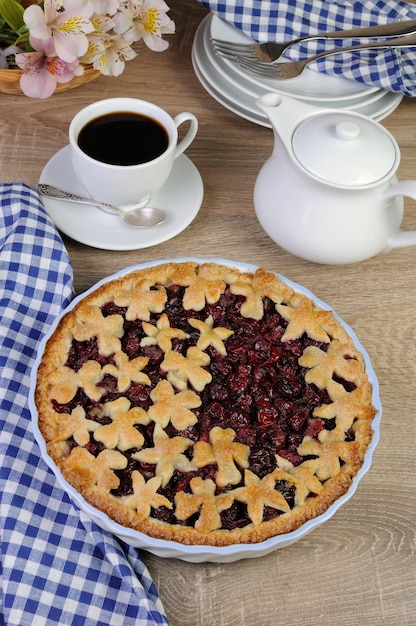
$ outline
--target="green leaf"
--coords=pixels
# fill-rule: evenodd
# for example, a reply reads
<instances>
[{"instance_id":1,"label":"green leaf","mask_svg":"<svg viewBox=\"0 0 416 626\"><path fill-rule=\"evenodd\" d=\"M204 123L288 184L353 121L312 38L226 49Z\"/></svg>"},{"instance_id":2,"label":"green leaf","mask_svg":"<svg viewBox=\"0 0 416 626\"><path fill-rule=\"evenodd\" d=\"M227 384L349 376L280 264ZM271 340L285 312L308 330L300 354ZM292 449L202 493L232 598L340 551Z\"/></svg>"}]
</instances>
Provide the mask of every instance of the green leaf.
<instances>
[{"instance_id":1,"label":"green leaf","mask_svg":"<svg viewBox=\"0 0 416 626\"><path fill-rule=\"evenodd\" d=\"M0 14L11 28L15 31L18 31L24 24L23 18L24 8L15 0L0 0Z\"/></svg>"},{"instance_id":2,"label":"green leaf","mask_svg":"<svg viewBox=\"0 0 416 626\"><path fill-rule=\"evenodd\" d=\"M29 40L29 32L24 32L26 33L22 33L17 39L15 39L14 43L16 46L20 46L23 44L28 44ZM27 51L32 50L32 48L28 48Z\"/></svg>"}]
</instances>

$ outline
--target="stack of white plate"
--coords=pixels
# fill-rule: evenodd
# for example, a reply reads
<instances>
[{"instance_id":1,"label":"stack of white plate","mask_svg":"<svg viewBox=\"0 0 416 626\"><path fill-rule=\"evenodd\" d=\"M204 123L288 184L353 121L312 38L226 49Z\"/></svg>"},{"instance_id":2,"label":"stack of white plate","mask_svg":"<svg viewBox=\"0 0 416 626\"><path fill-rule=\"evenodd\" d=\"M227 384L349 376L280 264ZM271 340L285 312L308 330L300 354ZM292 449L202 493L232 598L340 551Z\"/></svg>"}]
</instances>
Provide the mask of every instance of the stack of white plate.
<instances>
[{"instance_id":1,"label":"stack of white plate","mask_svg":"<svg viewBox=\"0 0 416 626\"><path fill-rule=\"evenodd\" d=\"M201 23L196 32L192 52L192 60L195 73L202 85L212 97L228 109L242 117L263 126L270 127L270 122L254 103L264 93L273 92L293 97L308 102L312 105L352 110L379 121L383 119L393 112L402 100L402 95L340 77L323 74L307 68L300 76L289 80L267 79L247 72L235 63L216 54L211 43L211 37L238 43L250 42L247 36L213 14L209 14Z\"/></svg>"}]
</instances>

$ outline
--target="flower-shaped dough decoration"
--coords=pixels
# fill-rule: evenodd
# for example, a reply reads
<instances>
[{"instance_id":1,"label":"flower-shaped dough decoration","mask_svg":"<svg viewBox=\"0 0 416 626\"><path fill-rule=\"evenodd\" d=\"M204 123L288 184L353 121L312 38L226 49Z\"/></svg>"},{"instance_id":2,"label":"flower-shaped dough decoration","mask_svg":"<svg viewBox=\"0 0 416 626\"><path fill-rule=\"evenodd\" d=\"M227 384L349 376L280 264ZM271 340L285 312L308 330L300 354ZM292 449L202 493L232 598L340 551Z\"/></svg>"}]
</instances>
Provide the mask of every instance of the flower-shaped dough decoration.
<instances>
[{"instance_id":1,"label":"flower-shaped dough decoration","mask_svg":"<svg viewBox=\"0 0 416 626\"><path fill-rule=\"evenodd\" d=\"M284 480L288 486L295 486L295 496L294 500L296 506L300 506L305 503L306 499L311 495L317 495L323 491L323 487L321 482L315 475L316 468L319 463L314 459L306 461L298 466L294 466L288 461L283 459L284 465L287 469L282 469L278 468L274 470L273 475L276 481ZM279 467L282 460L277 454L276 459Z\"/></svg>"},{"instance_id":2,"label":"flower-shaped dough decoration","mask_svg":"<svg viewBox=\"0 0 416 626\"><path fill-rule=\"evenodd\" d=\"M195 528L202 532L208 532L221 527L221 521L220 512L231 507L233 500L233 496L227 493L215 495L216 485L211 479L204 480L200 477L191 478L190 485L192 490L192 494L180 492L175 497L175 516L181 520L185 520L195 513L199 513L199 517L195 523Z\"/></svg>"},{"instance_id":3,"label":"flower-shaped dough decoration","mask_svg":"<svg viewBox=\"0 0 416 626\"><path fill-rule=\"evenodd\" d=\"M86 305L78 310L77 323L73 330L74 338L78 341L86 341L94 337L97 337L100 353L106 356L113 354L121 350L121 346L120 339L123 335L124 331L123 326L123 317L119 315L104 316L100 308L94 305Z\"/></svg>"},{"instance_id":4,"label":"flower-shaped dough decoration","mask_svg":"<svg viewBox=\"0 0 416 626\"><path fill-rule=\"evenodd\" d=\"M87 395L94 401L98 401L104 393L104 389L100 388L98 384L102 379L102 368L98 362L90 360L83 364L79 370L75 371L64 365L57 368L50 376L49 381L51 388L51 397L60 404L63 404L71 401L79 388L84 389Z\"/></svg>"},{"instance_id":5,"label":"flower-shaped dough decoration","mask_svg":"<svg viewBox=\"0 0 416 626\"><path fill-rule=\"evenodd\" d=\"M290 289L283 283L277 284L273 276L264 270L258 269L250 280L244 280L245 276L243 274L242 279L230 285L230 289L233 294L246 296L245 302L241 305L241 315L244 317L259 320L264 316L263 297L269 297L274 303L281 303L290 293Z\"/></svg>"},{"instance_id":6,"label":"flower-shaped dough decoration","mask_svg":"<svg viewBox=\"0 0 416 626\"><path fill-rule=\"evenodd\" d=\"M64 441L72 437L79 446L85 446L90 440L90 434L100 427L99 423L86 418L85 410L80 406L76 406L70 414L57 414L56 424L57 430L57 434L52 442L57 442Z\"/></svg>"},{"instance_id":7,"label":"flower-shaped dough decoration","mask_svg":"<svg viewBox=\"0 0 416 626\"><path fill-rule=\"evenodd\" d=\"M334 375L347 381L355 382L360 374L361 369L357 352L348 344L342 344L337 340L333 340L329 346L326 352L314 346L307 346L299 360L300 365L309 369L305 376L305 382L317 385L321 389L326 387Z\"/></svg>"},{"instance_id":8,"label":"flower-shaped dough decoration","mask_svg":"<svg viewBox=\"0 0 416 626\"><path fill-rule=\"evenodd\" d=\"M335 418L336 422L335 430L320 432L320 440L329 433L341 439L345 438L345 433L351 428L357 419L371 421L375 414L375 409L369 405L369 398L371 398L371 389L370 384L366 383L350 392L347 392L338 382L328 386L329 394L333 402L327 404L323 404L314 411L314 416L324 419L331 419Z\"/></svg>"},{"instance_id":9,"label":"flower-shaped dough decoration","mask_svg":"<svg viewBox=\"0 0 416 626\"><path fill-rule=\"evenodd\" d=\"M95 440L104 444L109 449L117 448L122 451L142 446L144 441L144 437L135 427L135 425L145 425L149 424L150 420L145 410L139 407L131 407L130 401L126 397L122 397L101 406L101 415L111 417L111 423L103 425L99 425L99 428L95 430L94 435Z\"/></svg>"},{"instance_id":10,"label":"flower-shaped dough decoration","mask_svg":"<svg viewBox=\"0 0 416 626\"><path fill-rule=\"evenodd\" d=\"M171 438L158 426L155 426L154 435L154 447L143 449L136 453L132 454L132 458L142 462L156 465L155 474L161 478L161 483L164 488L172 476L175 469L181 471L186 472L194 470L194 466L183 453L191 446L193 442L186 438L178 436Z\"/></svg>"},{"instance_id":11,"label":"flower-shaped dough decoration","mask_svg":"<svg viewBox=\"0 0 416 626\"><path fill-rule=\"evenodd\" d=\"M171 351L166 354L165 358L161 364L161 369L168 372L167 377L168 381L177 388L183 390L187 388L188 381L197 391L201 391L211 382L212 378L211 374L202 367L210 364L210 357L194 345L187 349L186 357L175 351Z\"/></svg>"},{"instance_id":12,"label":"flower-shaped dough decoration","mask_svg":"<svg viewBox=\"0 0 416 626\"><path fill-rule=\"evenodd\" d=\"M126 319L130 321L138 319L149 321L151 313L162 313L167 297L165 289L161 285L157 285L151 280L145 279L136 281L124 290L120 288L115 293L114 301L118 306L127 307Z\"/></svg>"},{"instance_id":13,"label":"flower-shaped dough decoration","mask_svg":"<svg viewBox=\"0 0 416 626\"><path fill-rule=\"evenodd\" d=\"M119 452L114 450L104 450L95 457L85 448L81 447L75 447L71 452L67 460L67 465L69 472L78 475L87 489L91 489L95 487L107 493L113 489L117 489L120 483L119 479L116 475L113 470L119 470L124 469L127 465L127 460L125 456Z\"/></svg>"},{"instance_id":14,"label":"flower-shaped dough decoration","mask_svg":"<svg viewBox=\"0 0 416 626\"><path fill-rule=\"evenodd\" d=\"M225 283L221 272L216 270L216 268L209 264L202 264L199 268L196 274L194 264L184 264L174 275L173 279L177 284L186 287L182 303L185 310L191 310L198 311L203 309L206 303L212 304L217 302L221 296L225 287Z\"/></svg>"},{"instance_id":15,"label":"flower-shaped dough decoration","mask_svg":"<svg viewBox=\"0 0 416 626\"><path fill-rule=\"evenodd\" d=\"M189 336L182 330L170 327L169 319L166 314L162 314L157 322L155 326L144 321L142 324L143 329L147 336L142 339L140 343L141 347L152 345L158 345L164 353L169 352L172 348L172 339L184 339Z\"/></svg>"},{"instance_id":16,"label":"flower-shaped dough decoration","mask_svg":"<svg viewBox=\"0 0 416 626\"><path fill-rule=\"evenodd\" d=\"M236 463L243 468L247 468L249 464L248 459L250 451L248 446L238 442L234 442L235 433L231 428L223 429L216 426L209 432L210 443L203 441L197 442L194 447L194 453L192 461L195 466L199 468L204 467L209 464L217 464L218 468L216 482L218 486L223 487L232 484L238 484L241 479L241 472L236 468Z\"/></svg>"},{"instance_id":17,"label":"flower-shaped dough decoration","mask_svg":"<svg viewBox=\"0 0 416 626\"><path fill-rule=\"evenodd\" d=\"M317 457L313 460L315 469L315 473L321 482L325 481L339 473L341 469L341 461L348 464L355 465L358 459L359 447L356 442L340 441L336 439L330 440L330 434L325 441L321 442L315 440L308 436L306 436L301 444L298 448L298 453L303 456L307 456L311 455Z\"/></svg>"},{"instance_id":18,"label":"flower-shaped dough decoration","mask_svg":"<svg viewBox=\"0 0 416 626\"><path fill-rule=\"evenodd\" d=\"M194 425L197 421L197 416L189 409L198 408L201 404L201 398L191 390L186 389L176 393L171 384L166 380L161 380L150 394L150 396L154 404L148 408L148 416L152 420L161 428L165 428L170 423L179 431Z\"/></svg>"}]
</instances>

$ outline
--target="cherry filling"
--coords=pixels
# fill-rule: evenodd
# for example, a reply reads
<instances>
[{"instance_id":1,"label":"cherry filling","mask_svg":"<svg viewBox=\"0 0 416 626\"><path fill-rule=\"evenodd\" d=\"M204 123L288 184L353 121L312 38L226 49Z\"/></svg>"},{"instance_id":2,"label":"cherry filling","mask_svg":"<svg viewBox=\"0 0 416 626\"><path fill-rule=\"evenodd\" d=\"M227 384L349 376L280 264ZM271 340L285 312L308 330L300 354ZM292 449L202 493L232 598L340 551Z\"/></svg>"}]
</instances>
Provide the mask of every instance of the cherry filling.
<instances>
[{"instance_id":1,"label":"cherry filling","mask_svg":"<svg viewBox=\"0 0 416 626\"><path fill-rule=\"evenodd\" d=\"M243 318L239 312L245 297L233 295L228 287L216 304L207 304L202 311L184 310L182 305L184 288L174 285L167 289L167 302L164 313L169 317L170 326L183 330L187 335L187 339L173 340L172 348L184 354L190 346L196 345L200 335L188 322L191 317L205 321L211 314L215 325L229 328L234 332L225 342L227 353L224 357L211 346L207 350L211 360L207 368L212 375L212 380L201 393L201 407L193 410L198 419L197 424L179 432L170 423L165 430L170 437L179 435L194 441L209 441L210 431L216 426L233 429L236 441L250 447L249 469L262 479L277 467L276 454L296 465L305 460L296 450L306 435L315 439L323 428L330 430L336 425L333 420L322 420L313 416L314 409L330 400L327 392L305 382L305 369L299 366L298 360L307 346L314 345L325 351L328 345L311 340L306 334L296 340L281 342L287 323L276 310L274 303L267 298L263 298L264 316L260 321ZM167 375L160 367L165 355L157 345L141 347L140 343L145 334L140 320L125 320L122 348L130 360L138 356L146 356L149 360L144 372L150 377L151 385L132 383L125 395L133 405L148 409L151 403L150 392ZM168 484L158 490L173 503L175 495L180 491L191 492L190 481L196 476L215 481L217 469L215 465L210 465L187 473L175 471ZM75 371L92 358L102 364L113 362L113 356L105 357L99 353L97 339L84 342L73 341L66 364ZM138 469L147 480L154 476L155 465L142 463L131 458L134 449L123 453L127 459L127 469L116 471L120 481L119 489L113 491L114 495L121 496L132 493L131 474ZM52 404L57 412L70 413L78 404L83 407L89 419L102 420L102 411L93 411L97 406L80 388L72 401L66 405ZM223 528L230 529L242 527L250 523L246 505L235 501L232 506L221 513ZM100 384L105 391L100 404L119 398L116 378L106 375ZM183 522L176 520L173 510L161 507L152 511L152 517L171 523L193 525L195 517ZM294 487L278 480L275 487L293 507ZM126 309L108 301L102 308L103 316L118 314L125 318ZM144 436L144 447L153 447L153 423L147 426L136 426ZM86 447L94 455L99 454L103 447L92 436ZM263 520L269 520L281 513L276 509L265 507ZM151 314L150 323L156 324L160 314ZM234 485L217 489L217 494L240 485ZM192 445L185 454L192 460ZM339 381L347 387L352 388L346 381ZM352 432L346 435L351 440L354 436ZM243 476L244 469L238 468Z\"/></svg>"}]
</instances>

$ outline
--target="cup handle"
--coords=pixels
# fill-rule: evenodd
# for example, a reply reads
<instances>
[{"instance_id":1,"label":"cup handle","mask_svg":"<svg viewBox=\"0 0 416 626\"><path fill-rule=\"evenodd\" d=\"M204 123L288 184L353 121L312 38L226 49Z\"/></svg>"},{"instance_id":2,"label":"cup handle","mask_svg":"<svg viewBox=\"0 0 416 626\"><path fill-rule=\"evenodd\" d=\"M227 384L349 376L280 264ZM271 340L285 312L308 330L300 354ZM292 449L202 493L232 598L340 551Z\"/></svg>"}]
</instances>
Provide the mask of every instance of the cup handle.
<instances>
[{"instance_id":1,"label":"cup handle","mask_svg":"<svg viewBox=\"0 0 416 626\"><path fill-rule=\"evenodd\" d=\"M384 200L389 200L399 196L408 197L416 201L416 181L410 180L405 180L393 185L385 192L384 192L382 196ZM416 245L416 230L406 231L402 231L400 230L389 238L385 251L389 251L394 248L411 246Z\"/></svg>"},{"instance_id":2,"label":"cup handle","mask_svg":"<svg viewBox=\"0 0 416 626\"><path fill-rule=\"evenodd\" d=\"M188 112L184 112L179 114L174 118L174 122L177 128L182 124L186 122L190 122L190 125L188 131L182 139L177 145L175 152L174 158L176 158L186 150L193 141L197 133L198 129L198 120L192 113Z\"/></svg>"}]
</instances>

